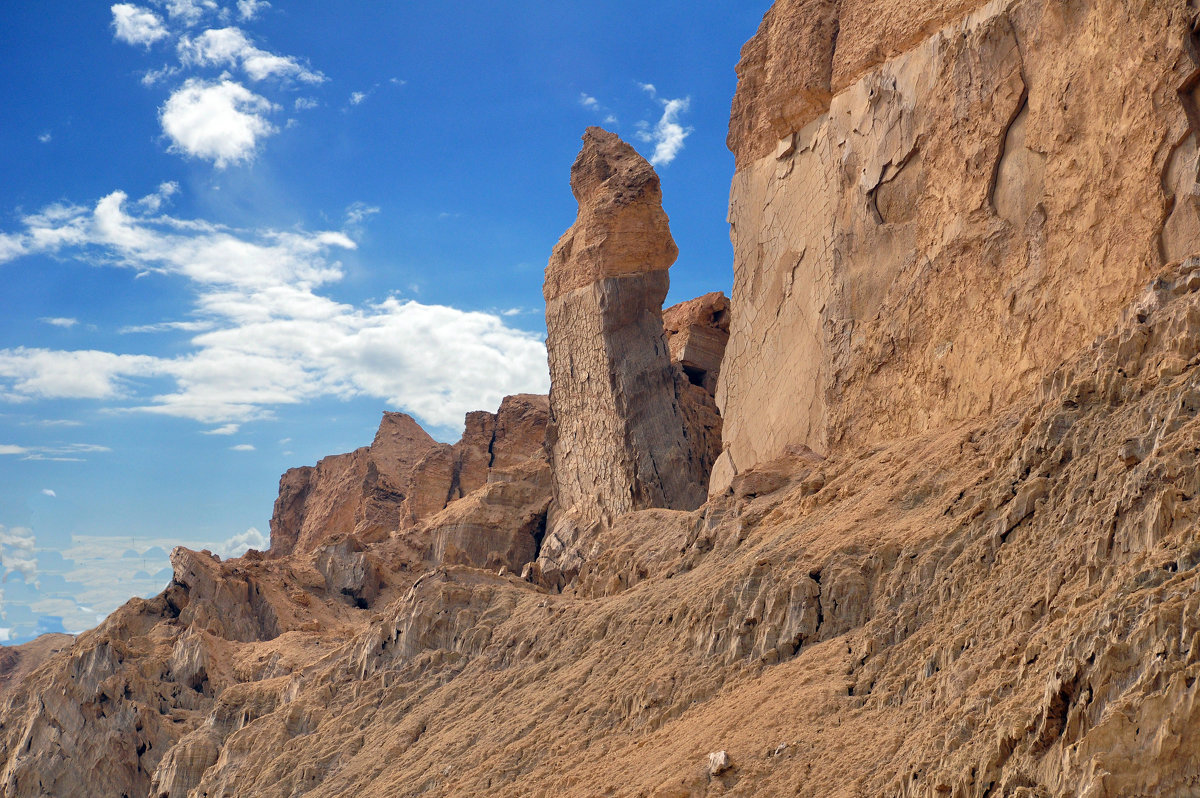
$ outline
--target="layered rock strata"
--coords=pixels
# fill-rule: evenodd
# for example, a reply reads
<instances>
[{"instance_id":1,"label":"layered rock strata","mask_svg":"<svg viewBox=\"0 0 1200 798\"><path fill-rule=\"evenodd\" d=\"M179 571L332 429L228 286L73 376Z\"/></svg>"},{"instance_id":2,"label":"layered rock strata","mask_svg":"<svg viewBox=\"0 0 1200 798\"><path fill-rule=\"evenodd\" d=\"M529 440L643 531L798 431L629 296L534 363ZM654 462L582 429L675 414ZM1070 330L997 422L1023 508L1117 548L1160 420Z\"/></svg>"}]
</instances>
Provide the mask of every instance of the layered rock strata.
<instances>
[{"instance_id":1,"label":"layered rock strata","mask_svg":"<svg viewBox=\"0 0 1200 798\"><path fill-rule=\"evenodd\" d=\"M687 382L672 361L663 333L662 307L669 285L668 270L678 254L663 207L659 178L650 164L614 134L590 127L583 137L583 147L571 170L571 188L580 208L575 222L555 246L546 270L544 289L551 388L550 399L552 422L549 437L554 493L542 563L543 572L571 573L578 559L576 544L596 528L629 511L654 507L692 509L704 500L707 473L696 443L690 439L681 400Z\"/></svg>"},{"instance_id":2,"label":"layered rock strata","mask_svg":"<svg viewBox=\"0 0 1200 798\"><path fill-rule=\"evenodd\" d=\"M1101 333L1155 271L1197 249L1194 87L1197 64L1191 26L1195 11L1185 3L1156 2L1133 9L1115 0L1065 4L1038 0L879 3L780 1L743 51L729 137L739 167L732 186L729 218L735 254L731 335L717 400L722 409L726 450L712 483L720 491L737 472L800 442L822 452L907 435L1003 407L1036 386L1042 372Z\"/></svg>"}]
</instances>

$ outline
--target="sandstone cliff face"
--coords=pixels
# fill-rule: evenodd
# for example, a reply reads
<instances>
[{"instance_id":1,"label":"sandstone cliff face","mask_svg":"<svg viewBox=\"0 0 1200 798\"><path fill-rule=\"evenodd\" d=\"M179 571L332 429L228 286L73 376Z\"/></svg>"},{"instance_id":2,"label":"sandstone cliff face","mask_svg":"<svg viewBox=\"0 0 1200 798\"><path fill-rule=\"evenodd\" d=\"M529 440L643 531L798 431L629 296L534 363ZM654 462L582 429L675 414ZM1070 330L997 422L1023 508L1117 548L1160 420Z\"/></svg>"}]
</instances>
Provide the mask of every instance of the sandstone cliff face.
<instances>
[{"instance_id":1,"label":"sandstone cliff face","mask_svg":"<svg viewBox=\"0 0 1200 798\"><path fill-rule=\"evenodd\" d=\"M552 424L549 437L554 496L540 567L546 574L573 574L580 558L576 547L596 528L631 510L655 507L691 509L703 502L707 475L703 453L708 441L696 442L687 436L704 425L687 425L681 399L689 384L671 360L663 331L662 304L668 289L668 270L678 253L663 208L659 178L650 164L616 136L598 128L588 128L581 151L571 170L571 187L580 207L576 221L555 247L546 270L545 285L548 354L550 370Z\"/></svg>"},{"instance_id":2,"label":"sandstone cliff face","mask_svg":"<svg viewBox=\"0 0 1200 798\"><path fill-rule=\"evenodd\" d=\"M996 2L777 3L743 53L729 139L738 163L728 216L736 255L731 336L717 399L723 413L726 451L712 484L717 491L746 466L777 457L789 443L803 443L819 451L891 439L1001 408L1035 387L1043 372L1102 332L1155 271L1197 249L1194 131L1188 117L1195 70L1189 8L1183 3L1058 3L1039 0Z\"/></svg>"}]
</instances>

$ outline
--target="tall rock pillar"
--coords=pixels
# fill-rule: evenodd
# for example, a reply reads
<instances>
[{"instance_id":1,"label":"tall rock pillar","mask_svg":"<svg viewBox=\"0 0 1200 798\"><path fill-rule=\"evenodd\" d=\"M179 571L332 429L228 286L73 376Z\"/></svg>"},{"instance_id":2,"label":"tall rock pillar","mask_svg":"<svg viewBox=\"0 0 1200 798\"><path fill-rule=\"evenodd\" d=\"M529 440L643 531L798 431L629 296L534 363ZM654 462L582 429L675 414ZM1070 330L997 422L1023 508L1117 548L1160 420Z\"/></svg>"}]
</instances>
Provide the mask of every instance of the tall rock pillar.
<instances>
[{"instance_id":1,"label":"tall rock pillar","mask_svg":"<svg viewBox=\"0 0 1200 798\"><path fill-rule=\"evenodd\" d=\"M648 508L694 509L706 499L706 469L689 442L680 405L685 379L672 361L664 336L661 308L669 287L668 270L678 255L662 205L661 183L652 166L617 136L598 128L589 128L571 172L571 187L579 205L577 220L555 246L547 268L544 287L551 382L551 424L549 433L555 492L540 564L547 577L561 582L578 566L590 530L627 511Z\"/></svg>"}]
</instances>

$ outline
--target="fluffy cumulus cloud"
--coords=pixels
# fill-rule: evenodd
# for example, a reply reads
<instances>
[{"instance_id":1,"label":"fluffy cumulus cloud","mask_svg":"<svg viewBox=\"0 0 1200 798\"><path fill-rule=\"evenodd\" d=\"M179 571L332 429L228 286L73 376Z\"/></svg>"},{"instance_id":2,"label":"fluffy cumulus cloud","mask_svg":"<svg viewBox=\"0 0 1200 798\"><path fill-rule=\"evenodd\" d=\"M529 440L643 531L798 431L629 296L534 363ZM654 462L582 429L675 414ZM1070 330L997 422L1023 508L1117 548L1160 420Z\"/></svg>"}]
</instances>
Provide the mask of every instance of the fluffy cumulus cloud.
<instances>
[{"instance_id":1,"label":"fluffy cumulus cloud","mask_svg":"<svg viewBox=\"0 0 1200 798\"><path fill-rule=\"evenodd\" d=\"M189 26L198 24L205 15L214 12L219 12L220 8L214 0L155 0L161 5L165 5L168 14L171 18Z\"/></svg>"},{"instance_id":2,"label":"fluffy cumulus cloud","mask_svg":"<svg viewBox=\"0 0 1200 798\"><path fill-rule=\"evenodd\" d=\"M171 95L159 112L163 130L172 142L171 151L212 161L219 168L252 160L262 140L278 131L265 116L275 108L271 102L229 79L212 82L191 78Z\"/></svg>"},{"instance_id":3,"label":"fluffy cumulus cloud","mask_svg":"<svg viewBox=\"0 0 1200 798\"><path fill-rule=\"evenodd\" d=\"M183 37L177 45L181 61L185 66L240 67L252 81L260 81L270 78L284 79L289 78L309 83L320 83L326 80L324 76L301 65L295 57L278 55L261 49L252 44L244 32L236 27L206 30L195 38Z\"/></svg>"},{"instance_id":4,"label":"fluffy cumulus cloud","mask_svg":"<svg viewBox=\"0 0 1200 798\"><path fill-rule=\"evenodd\" d=\"M271 416L272 407L328 397L373 397L410 411L435 426L457 427L468 410L496 407L505 394L548 389L544 344L537 336L510 327L496 313L472 312L392 297L358 306L336 301L321 292L343 276L336 254L356 247L345 231L247 231L155 214L116 191L91 207L63 206L24 217L21 231L9 234L8 260L29 252L60 254L190 282L196 300L188 322L150 324L134 328L143 331L195 331L189 351L171 358L103 351L20 348L0 349L0 400L99 399L122 409L190 418L226 431L233 425ZM352 228L376 209L353 205L346 216Z\"/></svg>"},{"instance_id":5,"label":"fluffy cumulus cloud","mask_svg":"<svg viewBox=\"0 0 1200 798\"><path fill-rule=\"evenodd\" d=\"M119 3L111 6L114 34L117 39L132 45L139 45L148 47L159 40L169 37L169 33L161 18L151 10L128 3Z\"/></svg>"},{"instance_id":6,"label":"fluffy cumulus cloud","mask_svg":"<svg viewBox=\"0 0 1200 798\"><path fill-rule=\"evenodd\" d=\"M680 116L689 110L690 98L668 99L658 97L656 86L647 83L638 85L644 91L659 102L663 108L663 114L653 126L645 122L641 123L638 137L641 141L654 144L654 150L649 160L655 167L670 164L684 146L685 139L693 132L693 128L683 126L680 122Z\"/></svg>"},{"instance_id":7,"label":"fluffy cumulus cloud","mask_svg":"<svg viewBox=\"0 0 1200 798\"><path fill-rule=\"evenodd\" d=\"M212 161L219 169L252 161L264 139L279 131L269 117L283 106L243 86L241 82L268 83L275 93L326 82L327 78L294 56L284 55L257 46L244 29L229 24L234 18L233 8L210 0L145 0L157 6L158 10L126 2L110 6L115 39L146 48L162 40L173 40L178 62L145 71L141 81L146 87L176 80L172 93L159 112L160 124L173 152ZM243 23L252 21L270 4L262 0L239 0L236 4L237 16ZM0 237L0 259L11 247ZM297 101L297 109L309 107L314 100ZM43 141L51 140L48 131Z\"/></svg>"}]
</instances>

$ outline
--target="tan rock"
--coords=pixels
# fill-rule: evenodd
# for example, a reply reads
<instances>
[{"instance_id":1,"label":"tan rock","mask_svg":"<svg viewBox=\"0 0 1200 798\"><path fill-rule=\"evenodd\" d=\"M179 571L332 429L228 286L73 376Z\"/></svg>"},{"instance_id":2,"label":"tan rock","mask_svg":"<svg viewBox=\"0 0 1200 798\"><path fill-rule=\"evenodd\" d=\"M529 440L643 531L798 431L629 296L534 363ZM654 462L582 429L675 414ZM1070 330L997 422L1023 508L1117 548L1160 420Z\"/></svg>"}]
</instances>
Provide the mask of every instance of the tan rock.
<instances>
[{"instance_id":1,"label":"tan rock","mask_svg":"<svg viewBox=\"0 0 1200 798\"><path fill-rule=\"evenodd\" d=\"M729 302L722 292L714 292L673 306L663 311L663 325L672 361L679 364L690 382L703 388L711 394L715 394L721 364L728 339L729 323Z\"/></svg>"},{"instance_id":2,"label":"tan rock","mask_svg":"<svg viewBox=\"0 0 1200 798\"><path fill-rule=\"evenodd\" d=\"M425 533L432 542L435 560L441 563L491 569L507 568L511 572L520 573L525 565L535 559L546 528L546 513L552 494L550 469L543 453L507 469L492 469L487 483L462 499L451 503L426 523Z\"/></svg>"},{"instance_id":3,"label":"tan rock","mask_svg":"<svg viewBox=\"0 0 1200 798\"><path fill-rule=\"evenodd\" d=\"M547 346L551 376L551 464L556 487L541 568L569 575L578 557L572 549L593 528L631 510L651 507L694 508L702 501L707 474L687 435L680 397L686 382L670 360L663 332L661 308L668 286L667 270L677 254L662 207L659 180L650 164L616 136L598 128L588 128L581 153L572 168L572 189L580 205L576 222L557 243L546 270Z\"/></svg>"},{"instance_id":4,"label":"tan rock","mask_svg":"<svg viewBox=\"0 0 1200 798\"><path fill-rule=\"evenodd\" d=\"M826 106L817 101L826 78L828 6L778 2L744 52L729 141L739 158L728 215L735 255L730 339L718 391L725 450L711 487L723 491L731 476L800 442L820 452L890 440L989 412L1034 389L1046 370L1102 333L1165 261L1182 259L1200 247L1193 192L1196 168L1184 86L1197 66L1183 47L1187 15L1168 3L1152 3L1130 18L1112 2L1070 8L1035 0L988 3L924 0L908 3L839 3L831 88Z\"/></svg>"},{"instance_id":5,"label":"tan rock","mask_svg":"<svg viewBox=\"0 0 1200 798\"><path fill-rule=\"evenodd\" d=\"M312 551L326 541L352 534L364 541L379 541L398 530L413 529L442 510L450 503L486 484L491 469L514 466L542 451L548 419L548 400L545 396L521 395L505 397L497 414L481 411L467 414L463 438L454 445L436 442L409 415L387 411L371 445L347 454L324 458L314 467L293 468L283 475L271 522L272 557Z\"/></svg>"}]
</instances>

